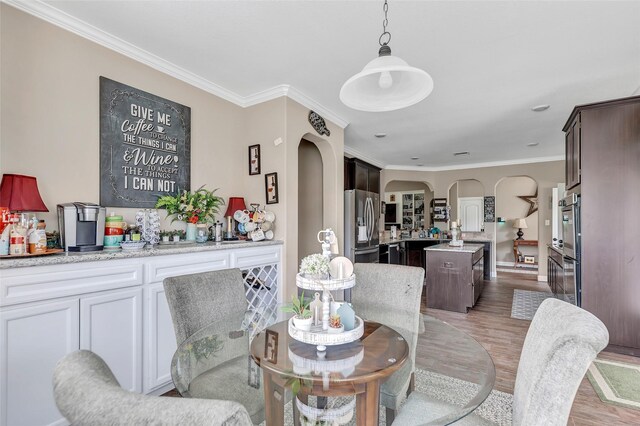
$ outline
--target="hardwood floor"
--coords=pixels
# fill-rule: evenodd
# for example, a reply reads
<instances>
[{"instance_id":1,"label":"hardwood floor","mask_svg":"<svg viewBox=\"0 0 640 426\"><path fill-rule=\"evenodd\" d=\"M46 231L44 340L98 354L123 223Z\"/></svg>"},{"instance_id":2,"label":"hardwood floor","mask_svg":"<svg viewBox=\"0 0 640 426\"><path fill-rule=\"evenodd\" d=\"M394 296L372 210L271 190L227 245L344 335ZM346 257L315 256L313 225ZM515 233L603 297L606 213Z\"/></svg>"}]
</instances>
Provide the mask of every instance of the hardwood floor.
<instances>
[{"instance_id":1,"label":"hardwood floor","mask_svg":"<svg viewBox=\"0 0 640 426\"><path fill-rule=\"evenodd\" d=\"M423 300L422 312L447 322L475 338L492 356L496 369L496 378L495 389L512 394L521 350L530 321L514 319L510 317L513 293L514 289L541 291L549 291L546 284L535 281L536 277L524 274L500 273L497 280L487 281L483 292L476 306L466 314L458 313L426 308ZM576 395L568 425L583 425L587 426L604 425L640 425L640 411L615 406L601 402L588 380L584 378ZM622 355L603 351L598 358L640 364L640 358Z\"/></svg>"}]
</instances>

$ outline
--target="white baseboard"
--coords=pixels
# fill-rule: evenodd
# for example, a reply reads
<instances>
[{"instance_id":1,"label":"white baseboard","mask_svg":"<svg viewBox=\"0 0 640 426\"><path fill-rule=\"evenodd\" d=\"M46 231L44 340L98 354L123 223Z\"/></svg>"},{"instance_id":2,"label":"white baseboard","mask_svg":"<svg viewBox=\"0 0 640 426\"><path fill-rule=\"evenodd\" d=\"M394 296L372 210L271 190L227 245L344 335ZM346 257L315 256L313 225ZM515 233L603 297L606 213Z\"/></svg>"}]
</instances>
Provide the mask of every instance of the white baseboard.
<instances>
[{"instance_id":1,"label":"white baseboard","mask_svg":"<svg viewBox=\"0 0 640 426\"><path fill-rule=\"evenodd\" d=\"M541 282L547 282L547 276L545 275L538 275L537 278L538 281Z\"/></svg>"}]
</instances>

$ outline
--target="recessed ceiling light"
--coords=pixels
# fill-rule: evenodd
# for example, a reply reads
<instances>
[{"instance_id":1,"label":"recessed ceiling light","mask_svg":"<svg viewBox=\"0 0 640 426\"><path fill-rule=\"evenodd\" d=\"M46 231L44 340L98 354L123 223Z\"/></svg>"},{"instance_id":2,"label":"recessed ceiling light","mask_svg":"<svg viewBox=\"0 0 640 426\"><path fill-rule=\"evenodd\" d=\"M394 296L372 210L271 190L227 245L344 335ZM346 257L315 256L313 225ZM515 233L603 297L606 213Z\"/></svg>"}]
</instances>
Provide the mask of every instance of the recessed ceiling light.
<instances>
[{"instance_id":1,"label":"recessed ceiling light","mask_svg":"<svg viewBox=\"0 0 640 426\"><path fill-rule=\"evenodd\" d=\"M373 135L377 138L383 138L387 136L387 135L388 134L380 132L382 133L376 133Z\"/></svg>"},{"instance_id":2,"label":"recessed ceiling light","mask_svg":"<svg viewBox=\"0 0 640 426\"><path fill-rule=\"evenodd\" d=\"M531 108L532 111L539 112L547 110L550 106L551 105L545 104L540 104L542 105L538 105Z\"/></svg>"},{"instance_id":3,"label":"recessed ceiling light","mask_svg":"<svg viewBox=\"0 0 640 426\"><path fill-rule=\"evenodd\" d=\"M467 156L471 154L467 151L463 151L465 152L457 152L452 155L456 156Z\"/></svg>"},{"instance_id":4,"label":"recessed ceiling light","mask_svg":"<svg viewBox=\"0 0 640 426\"><path fill-rule=\"evenodd\" d=\"M533 143L529 143L526 145L530 147L534 147L540 144L537 142L531 142Z\"/></svg>"},{"instance_id":5,"label":"recessed ceiling light","mask_svg":"<svg viewBox=\"0 0 640 426\"><path fill-rule=\"evenodd\" d=\"M418 157L414 157L416 156L412 157L411 156L411 160L417 160L420 158Z\"/></svg>"}]
</instances>

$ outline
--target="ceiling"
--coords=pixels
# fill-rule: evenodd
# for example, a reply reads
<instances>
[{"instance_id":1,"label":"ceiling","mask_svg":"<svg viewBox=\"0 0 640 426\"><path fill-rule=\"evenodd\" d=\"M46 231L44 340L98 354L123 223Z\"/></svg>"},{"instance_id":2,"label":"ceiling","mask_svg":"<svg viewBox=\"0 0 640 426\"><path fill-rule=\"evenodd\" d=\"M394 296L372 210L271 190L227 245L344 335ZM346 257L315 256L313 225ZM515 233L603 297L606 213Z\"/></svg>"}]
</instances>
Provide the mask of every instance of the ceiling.
<instances>
[{"instance_id":1,"label":"ceiling","mask_svg":"<svg viewBox=\"0 0 640 426\"><path fill-rule=\"evenodd\" d=\"M342 84L378 54L378 40L382 27L382 1L96 1L48 1L44 6L53 7L172 64L241 97L249 97L286 83L322 106L321 110L350 124L345 131L345 150L384 167L416 169L440 169L561 159L563 155L563 125L574 105L639 94L640 84L640 2L582 1L390 1L388 18L392 52L412 65L426 70L434 79L434 91L427 99L414 106L394 112L366 113L348 109L337 98ZM543 112L532 112L531 107L547 103L551 107ZM454 157L453 152L468 151L470 155ZM387 138L374 138L379 131L387 134Z\"/></svg>"}]
</instances>

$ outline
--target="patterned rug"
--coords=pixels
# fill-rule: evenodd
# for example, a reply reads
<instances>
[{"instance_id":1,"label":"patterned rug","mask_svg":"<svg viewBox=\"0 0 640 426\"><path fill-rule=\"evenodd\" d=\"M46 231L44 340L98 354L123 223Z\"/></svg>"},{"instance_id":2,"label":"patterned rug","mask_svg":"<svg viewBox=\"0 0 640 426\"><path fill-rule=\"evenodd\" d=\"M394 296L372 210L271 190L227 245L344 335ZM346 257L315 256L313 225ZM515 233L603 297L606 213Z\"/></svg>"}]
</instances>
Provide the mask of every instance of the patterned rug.
<instances>
[{"instance_id":1,"label":"patterned rug","mask_svg":"<svg viewBox=\"0 0 640 426\"><path fill-rule=\"evenodd\" d=\"M416 369L416 387L415 392L419 392L439 401L455 405L462 406L478 392L478 385L451 377ZM476 409L473 413L495 424L502 426L511 425L513 395L495 390L493 390L482 405ZM340 407L346 405L354 397L340 397L338 398L329 398L328 407ZM293 426L292 404L290 400L285 406L285 426ZM384 425L386 421L386 412L382 406L379 413L379 424ZM355 425L355 418L352 418L346 425ZM314 404L314 397L309 397L309 403ZM259 426L265 426L264 422Z\"/></svg>"},{"instance_id":2,"label":"patterned rug","mask_svg":"<svg viewBox=\"0 0 640 426\"><path fill-rule=\"evenodd\" d=\"M532 320L535 313L542 302L546 299L555 296L550 292L542 292L516 289L515 288L513 296L511 315L512 318L526 320Z\"/></svg>"},{"instance_id":3,"label":"patterned rug","mask_svg":"<svg viewBox=\"0 0 640 426\"><path fill-rule=\"evenodd\" d=\"M624 407L640 410L640 365L636 365L630 364L596 359L588 369L587 376L597 394L603 402Z\"/></svg>"}]
</instances>

